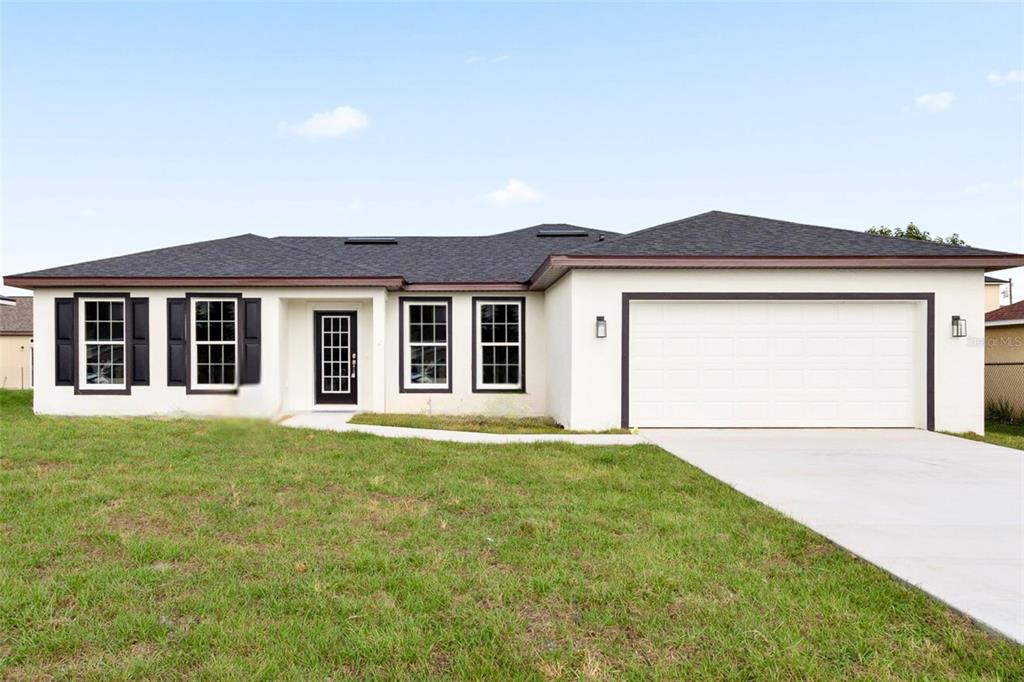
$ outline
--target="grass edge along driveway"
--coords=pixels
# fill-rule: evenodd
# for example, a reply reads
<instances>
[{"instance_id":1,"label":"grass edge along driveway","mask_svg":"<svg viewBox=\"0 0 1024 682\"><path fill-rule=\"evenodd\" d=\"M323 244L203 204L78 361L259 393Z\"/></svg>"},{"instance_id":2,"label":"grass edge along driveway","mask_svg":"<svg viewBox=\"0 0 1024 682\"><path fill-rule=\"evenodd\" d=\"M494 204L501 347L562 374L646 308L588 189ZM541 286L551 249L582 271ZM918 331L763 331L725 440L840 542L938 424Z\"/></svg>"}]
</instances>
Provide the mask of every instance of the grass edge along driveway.
<instances>
[{"instance_id":1,"label":"grass edge along driveway","mask_svg":"<svg viewBox=\"0 0 1024 682\"><path fill-rule=\"evenodd\" d=\"M444 415L413 413L385 413L364 412L354 415L349 423L397 427L508 434L627 434L629 430L620 428L601 431L578 431L565 429L553 419L549 417L501 417L478 415Z\"/></svg>"},{"instance_id":2,"label":"grass edge along driveway","mask_svg":"<svg viewBox=\"0 0 1024 682\"><path fill-rule=\"evenodd\" d=\"M0 393L0 678L298 678L323 677L545 679L959 678L1018 679L1024 674L1022 649L979 628L923 594L653 446L583 447L560 443L486 446L289 429L254 420L54 418L32 416L28 393Z\"/></svg>"},{"instance_id":3,"label":"grass edge along driveway","mask_svg":"<svg viewBox=\"0 0 1024 682\"><path fill-rule=\"evenodd\" d=\"M985 434L981 435L973 432L961 433L949 433L955 436L1020 450L1024 450L1024 424L1007 424L995 422L986 422Z\"/></svg>"}]
</instances>

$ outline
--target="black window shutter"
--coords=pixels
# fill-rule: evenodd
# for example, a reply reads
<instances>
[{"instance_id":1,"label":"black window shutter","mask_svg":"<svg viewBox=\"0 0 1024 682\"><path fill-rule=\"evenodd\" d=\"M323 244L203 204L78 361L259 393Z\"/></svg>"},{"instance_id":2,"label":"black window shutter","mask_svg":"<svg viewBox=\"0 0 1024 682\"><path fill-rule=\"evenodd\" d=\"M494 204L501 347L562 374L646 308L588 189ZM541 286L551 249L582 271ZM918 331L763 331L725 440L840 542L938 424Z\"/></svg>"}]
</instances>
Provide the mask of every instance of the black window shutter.
<instances>
[{"instance_id":1,"label":"black window shutter","mask_svg":"<svg viewBox=\"0 0 1024 682\"><path fill-rule=\"evenodd\" d=\"M167 303L167 340L168 344L167 353L167 386L185 386L187 382L187 375L188 369L186 356L187 346L187 307L187 302L185 298L168 298Z\"/></svg>"},{"instance_id":2,"label":"black window shutter","mask_svg":"<svg viewBox=\"0 0 1024 682\"><path fill-rule=\"evenodd\" d=\"M242 299L244 309L243 314L244 327L242 340L243 344L241 384L256 384L260 383L261 365L261 299Z\"/></svg>"},{"instance_id":3,"label":"black window shutter","mask_svg":"<svg viewBox=\"0 0 1024 682\"><path fill-rule=\"evenodd\" d=\"M55 298L55 386L74 386L75 356L74 340L75 316L75 298Z\"/></svg>"},{"instance_id":4,"label":"black window shutter","mask_svg":"<svg viewBox=\"0 0 1024 682\"><path fill-rule=\"evenodd\" d=\"M149 356L149 298L133 298L128 300L131 312L131 351L132 355L131 384L136 385L149 385L150 379Z\"/></svg>"}]
</instances>

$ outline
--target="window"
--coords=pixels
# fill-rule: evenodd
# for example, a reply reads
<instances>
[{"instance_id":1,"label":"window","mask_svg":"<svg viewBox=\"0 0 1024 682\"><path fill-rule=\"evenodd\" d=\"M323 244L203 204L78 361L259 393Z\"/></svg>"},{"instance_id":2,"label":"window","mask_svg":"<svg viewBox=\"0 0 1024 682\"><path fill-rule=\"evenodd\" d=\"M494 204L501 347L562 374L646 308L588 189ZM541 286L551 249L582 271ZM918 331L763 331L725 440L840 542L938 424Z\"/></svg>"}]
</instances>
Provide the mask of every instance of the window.
<instances>
[{"instance_id":1,"label":"window","mask_svg":"<svg viewBox=\"0 0 1024 682\"><path fill-rule=\"evenodd\" d=\"M192 365L192 385L208 389L234 389L238 383L237 360L237 299L214 299L192 298L192 345L191 349Z\"/></svg>"},{"instance_id":2,"label":"window","mask_svg":"<svg viewBox=\"0 0 1024 682\"><path fill-rule=\"evenodd\" d=\"M80 298L79 319L79 337L82 341L79 362L79 387L85 389L126 389L125 346L125 298Z\"/></svg>"},{"instance_id":3,"label":"window","mask_svg":"<svg viewBox=\"0 0 1024 682\"><path fill-rule=\"evenodd\" d=\"M474 359L475 379L474 391L523 391L524 387L523 311L525 299L474 299L474 334L475 338Z\"/></svg>"},{"instance_id":4,"label":"window","mask_svg":"<svg viewBox=\"0 0 1024 682\"><path fill-rule=\"evenodd\" d=\"M405 391L451 392L451 352L450 337L451 299L416 299L402 298L401 302L402 318L402 335L403 373L401 389Z\"/></svg>"}]
</instances>

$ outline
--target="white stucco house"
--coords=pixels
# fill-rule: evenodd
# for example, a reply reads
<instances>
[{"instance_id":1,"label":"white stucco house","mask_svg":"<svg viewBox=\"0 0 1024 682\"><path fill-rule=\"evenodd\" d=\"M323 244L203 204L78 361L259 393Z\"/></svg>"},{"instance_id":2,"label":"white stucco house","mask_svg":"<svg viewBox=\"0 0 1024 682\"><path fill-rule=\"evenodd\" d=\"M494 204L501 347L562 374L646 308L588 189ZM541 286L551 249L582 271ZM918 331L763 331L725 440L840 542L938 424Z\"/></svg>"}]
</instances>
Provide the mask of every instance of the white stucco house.
<instances>
[{"instance_id":1,"label":"white stucco house","mask_svg":"<svg viewBox=\"0 0 1024 682\"><path fill-rule=\"evenodd\" d=\"M369 238L263 237L250 234L9 276L5 283L34 290L35 411L48 414L139 415L179 413L268 417L311 410L549 415L569 428L648 427L896 427L983 431L984 344L972 342L984 335L984 272L1024 264L1023 255L905 240L716 211L626 234L562 225L542 225L490 236Z\"/></svg>"}]
</instances>

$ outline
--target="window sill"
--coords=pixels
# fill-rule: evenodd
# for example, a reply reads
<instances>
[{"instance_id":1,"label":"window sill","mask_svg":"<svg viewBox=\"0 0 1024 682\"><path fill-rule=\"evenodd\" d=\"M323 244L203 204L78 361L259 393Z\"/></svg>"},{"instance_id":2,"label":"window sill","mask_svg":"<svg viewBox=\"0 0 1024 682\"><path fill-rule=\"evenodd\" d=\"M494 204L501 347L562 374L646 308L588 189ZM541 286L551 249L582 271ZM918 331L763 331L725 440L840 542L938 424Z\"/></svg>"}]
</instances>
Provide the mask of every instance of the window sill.
<instances>
[{"instance_id":1,"label":"window sill","mask_svg":"<svg viewBox=\"0 0 1024 682\"><path fill-rule=\"evenodd\" d=\"M131 394L131 387L127 386L122 388L84 388L80 386L74 386L74 393L77 395L121 395L123 396Z\"/></svg>"},{"instance_id":2,"label":"window sill","mask_svg":"<svg viewBox=\"0 0 1024 682\"><path fill-rule=\"evenodd\" d=\"M190 387L186 387L186 394L197 395L237 395L239 391L238 387L220 388L194 388Z\"/></svg>"},{"instance_id":3,"label":"window sill","mask_svg":"<svg viewBox=\"0 0 1024 682\"><path fill-rule=\"evenodd\" d=\"M452 393L452 387L450 386L443 388L417 388L405 386L400 386L400 393L419 394L448 394Z\"/></svg>"}]
</instances>

